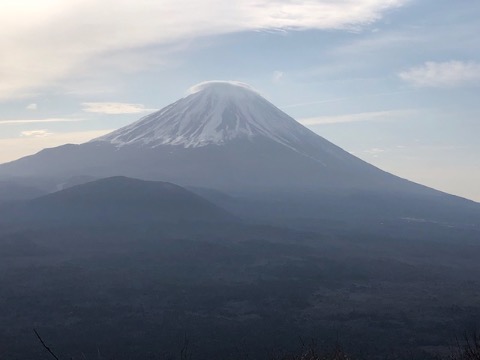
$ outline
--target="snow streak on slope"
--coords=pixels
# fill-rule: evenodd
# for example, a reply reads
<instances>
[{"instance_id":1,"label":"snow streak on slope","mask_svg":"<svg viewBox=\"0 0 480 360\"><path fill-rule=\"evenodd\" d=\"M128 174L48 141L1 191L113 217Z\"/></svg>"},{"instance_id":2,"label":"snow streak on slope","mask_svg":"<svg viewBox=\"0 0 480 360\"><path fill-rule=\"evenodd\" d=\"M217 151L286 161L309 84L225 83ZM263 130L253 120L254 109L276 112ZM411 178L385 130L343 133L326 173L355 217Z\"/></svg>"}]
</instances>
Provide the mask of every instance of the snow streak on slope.
<instances>
[{"instance_id":1,"label":"snow streak on slope","mask_svg":"<svg viewBox=\"0 0 480 360\"><path fill-rule=\"evenodd\" d=\"M204 146L212 144L221 145L235 139L252 139L260 136L265 137L299 151L299 145L318 140L318 136L281 111L262 97L254 90L245 84L237 82L213 81L199 84L190 89L190 95L164 108L112 133L93 140L109 142L117 146L121 146L133 144L152 147L163 145L179 145L187 148Z\"/></svg>"}]
</instances>

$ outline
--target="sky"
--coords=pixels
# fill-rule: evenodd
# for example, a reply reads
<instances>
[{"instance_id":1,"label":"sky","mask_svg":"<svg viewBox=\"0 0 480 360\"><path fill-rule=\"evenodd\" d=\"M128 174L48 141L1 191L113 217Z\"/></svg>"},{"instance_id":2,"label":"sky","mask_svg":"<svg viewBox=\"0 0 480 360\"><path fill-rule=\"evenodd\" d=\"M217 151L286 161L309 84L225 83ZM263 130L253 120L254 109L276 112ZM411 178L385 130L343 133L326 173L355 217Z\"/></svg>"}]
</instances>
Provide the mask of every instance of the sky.
<instances>
[{"instance_id":1,"label":"sky","mask_svg":"<svg viewBox=\"0 0 480 360\"><path fill-rule=\"evenodd\" d=\"M184 96L192 85L209 80L235 80L248 83L274 104L310 129L360 158L391 173L428 186L480 202L480 21L480 2L441 0L208 0L0 0L0 163L7 162L46 148L68 143L81 143L119 128Z\"/></svg>"}]
</instances>

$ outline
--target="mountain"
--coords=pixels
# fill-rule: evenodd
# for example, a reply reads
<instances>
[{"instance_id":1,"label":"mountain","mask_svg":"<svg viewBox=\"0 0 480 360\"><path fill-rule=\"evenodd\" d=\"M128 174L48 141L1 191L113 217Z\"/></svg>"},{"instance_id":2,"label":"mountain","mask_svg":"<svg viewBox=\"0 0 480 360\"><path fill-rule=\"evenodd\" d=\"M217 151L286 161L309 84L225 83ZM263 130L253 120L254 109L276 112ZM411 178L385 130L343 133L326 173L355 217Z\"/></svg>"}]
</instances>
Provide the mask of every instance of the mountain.
<instances>
[{"instance_id":1,"label":"mountain","mask_svg":"<svg viewBox=\"0 0 480 360\"><path fill-rule=\"evenodd\" d=\"M29 186L26 184L22 184L11 180L9 181L0 181L0 203L31 199L38 197L46 193L40 189L36 187Z\"/></svg>"},{"instance_id":2,"label":"mountain","mask_svg":"<svg viewBox=\"0 0 480 360\"><path fill-rule=\"evenodd\" d=\"M28 201L2 214L1 222L6 223L45 224L49 226L57 224L96 224L102 225L115 224L180 223L186 224L205 223L217 223L236 222L235 218L224 210L195 194L179 186L170 183L139 180L120 176L93 181L72 187Z\"/></svg>"},{"instance_id":3,"label":"mountain","mask_svg":"<svg viewBox=\"0 0 480 360\"><path fill-rule=\"evenodd\" d=\"M122 175L173 182L183 186L193 186L240 192L247 189L256 191L297 189L306 190L325 190L380 189L397 190L406 188L410 191L417 191L417 187L372 166L355 157L314 133L274 106L245 84L230 82L206 82L193 87L189 95L172 104L125 127L81 145L67 145L41 151L37 154L0 166L0 176L18 176L65 177L89 175L99 177Z\"/></svg>"},{"instance_id":4,"label":"mountain","mask_svg":"<svg viewBox=\"0 0 480 360\"><path fill-rule=\"evenodd\" d=\"M219 191L244 200L221 204L244 214L262 213L290 217L370 217L374 219L385 217L465 221L477 224L480 220L480 205L416 184L383 171L357 158L306 128L262 97L258 92L243 83L214 81L203 83L193 87L187 96L164 108L114 132L80 145L67 145L45 150L33 155L0 166L0 177L32 177L53 180L57 188L69 178L88 176L98 178L121 175L143 179L167 181L186 187Z\"/></svg>"}]
</instances>

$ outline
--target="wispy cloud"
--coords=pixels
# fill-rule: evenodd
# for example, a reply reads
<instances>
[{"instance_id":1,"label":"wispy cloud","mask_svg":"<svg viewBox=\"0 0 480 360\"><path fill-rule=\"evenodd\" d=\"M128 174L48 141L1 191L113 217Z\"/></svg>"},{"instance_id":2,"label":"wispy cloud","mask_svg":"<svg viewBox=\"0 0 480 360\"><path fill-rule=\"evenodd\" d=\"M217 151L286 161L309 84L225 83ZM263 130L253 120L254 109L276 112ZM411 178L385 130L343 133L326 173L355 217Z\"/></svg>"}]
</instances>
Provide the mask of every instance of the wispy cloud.
<instances>
[{"instance_id":1,"label":"wispy cloud","mask_svg":"<svg viewBox=\"0 0 480 360\"><path fill-rule=\"evenodd\" d=\"M48 131L47 129L44 129L40 130L36 130L22 131L21 134L22 136L27 137L45 137L51 135L53 135L53 133Z\"/></svg>"},{"instance_id":2,"label":"wispy cloud","mask_svg":"<svg viewBox=\"0 0 480 360\"><path fill-rule=\"evenodd\" d=\"M369 36L363 36L359 39L354 39L350 42L336 47L329 51L329 54L346 56L352 56L356 57L359 53L372 54L376 57L378 52L384 52L386 48L391 49L406 46L412 46L412 43L417 44L422 44L426 43L428 39L425 34L420 34L417 32L404 30L403 32L375 32Z\"/></svg>"},{"instance_id":3,"label":"wispy cloud","mask_svg":"<svg viewBox=\"0 0 480 360\"><path fill-rule=\"evenodd\" d=\"M147 108L142 104L125 103L109 102L85 102L87 103L82 103L83 111L88 112L94 113L111 114L131 114L147 112L153 112L159 109L151 109Z\"/></svg>"},{"instance_id":4,"label":"wispy cloud","mask_svg":"<svg viewBox=\"0 0 480 360\"><path fill-rule=\"evenodd\" d=\"M27 111L28 110L36 110L38 109L38 105L36 103L32 103L26 106Z\"/></svg>"},{"instance_id":5,"label":"wispy cloud","mask_svg":"<svg viewBox=\"0 0 480 360\"><path fill-rule=\"evenodd\" d=\"M342 97L344 98L329 99L314 101L298 103L285 105L284 106L280 106L281 109L286 109L290 108L301 107L319 104L326 103L339 102L348 99L347 97Z\"/></svg>"},{"instance_id":6,"label":"wispy cloud","mask_svg":"<svg viewBox=\"0 0 480 360\"><path fill-rule=\"evenodd\" d=\"M323 125L330 124L349 123L354 122L377 121L384 121L393 120L413 114L417 111L413 110L386 110L388 111L367 112L348 114L328 116L322 116L300 119L299 122L306 126Z\"/></svg>"},{"instance_id":7,"label":"wispy cloud","mask_svg":"<svg viewBox=\"0 0 480 360\"><path fill-rule=\"evenodd\" d=\"M331 103L340 102L353 99L362 98L370 98L387 96L391 95L407 93L411 92L411 90L404 90L400 91L391 91L378 93L368 94L359 94L353 97L343 97L328 99L299 103L285 105L280 107L281 109L285 109L298 107L302 107L326 103Z\"/></svg>"},{"instance_id":8,"label":"wispy cloud","mask_svg":"<svg viewBox=\"0 0 480 360\"><path fill-rule=\"evenodd\" d=\"M341 1L317 0L241 0L230 2L222 0L164 0L160 1L140 0L136 1L94 0L46 0L41 2L32 0L9 1L0 12L2 56L0 60L0 100L29 95L44 87L55 86L70 76L78 77L81 71L88 72L110 54L121 51L129 51L133 54L138 53L138 49L155 46L174 46L180 42L205 36L253 30L351 29L357 29L380 20L387 11L404 5L409 0L345 0ZM145 67L143 59L136 59L134 69ZM124 64L117 71L125 71Z\"/></svg>"},{"instance_id":9,"label":"wispy cloud","mask_svg":"<svg viewBox=\"0 0 480 360\"><path fill-rule=\"evenodd\" d=\"M44 123L52 123L71 122L75 122L84 121L84 119L61 118L45 118L43 119L9 119L1 120L0 118L0 125L7 125L22 124L26 124L33 123L31 124Z\"/></svg>"},{"instance_id":10,"label":"wispy cloud","mask_svg":"<svg viewBox=\"0 0 480 360\"><path fill-rule=\"evenodd\" d=\"M380 156L380 154L384 153L386 150L382 148L375 147L363 151L363 152L372 156L375 157L375 158Z\"/></svg>"},{"instance_id":11,"label":"wispy cloud","mask_svg":"<svg viewBox=\"0 0 480 360\"><path fill-rule=\"evenodd\" d=\"M273 83L280 83L285 74L281 71L274 71L272 75L272 79Z\"/></svg>"},{"instance_id":12,"label":"wispy cloud","mask_svg":"<svg viewBox=\"0 0 480 360\"><path fill-rule=\"evenodd\" d=\"M403 72L399 73L399 77L403 80L417 87L456 87L466 85L471 85L475 84L480 85L480 63L472 62L453 61L443 62L432 62L430 61L420 66L414 67Z\"/></svg>"}]
</instances>

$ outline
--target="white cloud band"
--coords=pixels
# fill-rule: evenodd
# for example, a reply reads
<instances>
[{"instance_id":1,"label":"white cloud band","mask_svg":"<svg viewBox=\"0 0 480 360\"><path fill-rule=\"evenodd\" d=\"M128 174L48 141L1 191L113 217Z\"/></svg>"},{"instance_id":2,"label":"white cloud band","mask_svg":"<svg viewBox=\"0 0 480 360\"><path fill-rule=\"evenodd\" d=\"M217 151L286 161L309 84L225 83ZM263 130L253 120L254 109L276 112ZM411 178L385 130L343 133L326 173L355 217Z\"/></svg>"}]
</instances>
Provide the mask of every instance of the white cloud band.
<instances>
[{"instance_id":1,"label":"white cloud band","mask_svg":"<svg viewBox=\"0 0 480 360\"><path fill-rule=\"evenodd\" d=\"M141 104L124 103L108 102L85 102L87 103L82 103L83 111L88 112L94 113L111 114L133 114L147 112L152 112L158 109L151 109L145 108L145 106Z\"/></svg>"},{"instance_id":2,"label":"white cloud band","mask_svg":"<svg viewBox=\"0 0 480 360\"><path fill-rule=\"evenodd\" d=\"M41 129L43 130L36 130L22 131L21 134L22 136L27 137L44 137L49 136L54 134L50 132L46 129Z\"/></svg>"},{"instance_id":3,"label":"white cloud band","mask_svg":"<svg viewBox=\"0 0 480 360\"><path fill-rule=\"evenodd\" d=\"M0 125L6 125L27 124L51 123L73 122L84 121L84 119L61 118L60 118L46 118L42 119L7 119L1 120L0 118Z\"/></svg>"}]
</instances>

